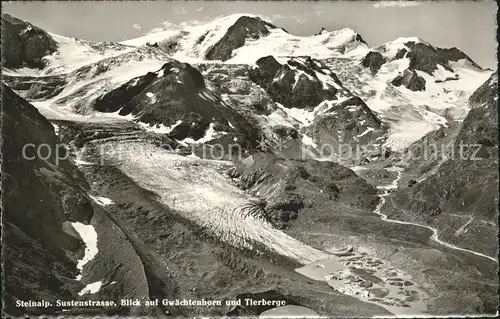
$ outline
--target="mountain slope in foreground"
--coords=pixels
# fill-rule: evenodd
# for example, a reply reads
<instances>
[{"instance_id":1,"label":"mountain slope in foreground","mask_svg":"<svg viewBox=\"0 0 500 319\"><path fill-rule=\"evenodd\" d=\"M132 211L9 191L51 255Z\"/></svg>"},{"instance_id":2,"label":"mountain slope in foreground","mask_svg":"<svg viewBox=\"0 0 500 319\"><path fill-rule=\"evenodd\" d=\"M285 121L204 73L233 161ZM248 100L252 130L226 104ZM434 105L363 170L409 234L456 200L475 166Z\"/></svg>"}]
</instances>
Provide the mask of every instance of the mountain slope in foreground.
<instances>
[{"instance_id":1,"label":"mountain slope in foreground","mask_svg":"<svg viewBox=\"0 0 500 319\"><path fill-rule=\"evenodd\" d=\"M216 237L157 200L156 195L142 188L112 165L80 166L86 178L77 169L73 160L63 160L56 165L55 158L27 160L19 156L25 143L46 144L55 147L59 141L51 124L30 104L4 85L3 92L4 121L3 136L5 185L9 192L4 196L3 241L6 279L3 292L6 303L4 313L15 316L25 314L37 315L46 314L76 315L80 314L165 316L172 315L227 314L257 315L270 308L270 305L233 307L215 306L205 311L203 307L103 307L55 306L55 300L109 300L117 302L122 298L155 299L173 298L231 300L242 298L265 298L271 300L285 300L287 304L310 307L321 315L340 311L348 316L365 316L373 313L388 314L386 310L374 305L364 304L356 299L330 290L328 286L320 282L312 282L293 271L296 261L272 254L261 255L236 249L219 241ZM96 130L96 125L60 123L58 134L63 140L92 129ZM48 308L15 307L15 301L29 299L53 302ZM36 196L26 198L27 186ZM336 301L328 304L320 302L326 298ZM113 197L92 196L90 192ZM97 235L93 241L87 237L93 233ZM83 257L82 246L87 248ZM200 260L211 261L199 264ZM77 161L78 166L86 162Z\"/></svg>"}]
</instances>

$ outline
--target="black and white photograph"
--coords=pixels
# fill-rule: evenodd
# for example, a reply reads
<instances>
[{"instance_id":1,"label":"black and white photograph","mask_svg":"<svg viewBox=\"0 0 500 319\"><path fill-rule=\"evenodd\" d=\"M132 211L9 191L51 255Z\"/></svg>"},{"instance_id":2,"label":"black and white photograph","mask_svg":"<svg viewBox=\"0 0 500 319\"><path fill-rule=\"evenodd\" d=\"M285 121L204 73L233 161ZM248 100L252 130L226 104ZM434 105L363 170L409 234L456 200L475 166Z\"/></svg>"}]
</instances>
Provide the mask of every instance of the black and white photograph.
<instances>
[{"instance_id":1,"label":"black and white photograph","mask_svg":"<svg viewBox=\"0 0 500 319\"><path fill-rule=\"evenodd\" d=\"M494 0L458 1L3 1L1 27L2 101L1 105L2 287L2 318L372 318L495 317L499 315L499 186L497 36L497 4Z\"/></svg>"}]
</instances>

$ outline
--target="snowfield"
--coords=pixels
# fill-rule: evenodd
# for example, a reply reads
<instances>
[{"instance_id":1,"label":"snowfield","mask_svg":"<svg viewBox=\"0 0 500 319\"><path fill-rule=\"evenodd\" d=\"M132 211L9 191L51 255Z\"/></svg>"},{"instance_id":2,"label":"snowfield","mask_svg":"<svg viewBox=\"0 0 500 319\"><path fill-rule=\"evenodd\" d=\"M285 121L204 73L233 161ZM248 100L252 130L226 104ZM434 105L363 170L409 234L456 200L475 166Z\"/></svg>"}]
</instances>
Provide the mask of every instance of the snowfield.
<instances>
[{"instance_id":1,"label":"snowfield","mask_svg":"<svg viewBox=\"0 0 500 319\"><path fill-rule=\"evenodd\" d=\"M82 296L86 294L93 294L98 293L102 285L102 281L98 281L87 285L77 294L80 296Z\"/></svg>"},{"instance_id":2,"label":"snowfield","mask_svg":"<svg viewBox=\"0 0 500 319\"><path fill-rule=\"evenodd\" d=\"M426 90L422 92L412 91L403 86L395 87L389 83L407 68L410 61L406 58L386 63L380 69L375 76L371 74L369 69L361 66L359 59L343 58L331 58L323 61L339 78L343 85L353 93L363 99L367 106L385 122L389 124L389 132L384 146L390 148L394 151L402 151L410 145L420 139L428 133L446 125L449 120L463 120L469 111L468 98L481 84L489 78L491 72L477 69L464 60L450 63L459 76L459 80L440 82L436 83L443 75L442 69L438 69L433 76L417 70L417 74L426 80ZM402 47L398 45L409 40L413 41L420 40L416 38L401 38L386 45L388 51L384 53L389 56Z\"/></svg>"},{"instance_id":3,"label":"snowfield","mask_svg":"<svg viewBox=\"0 0 500 319\"><path fill-rule=\"evenodd\" d=\"M356 40L357 33L348 28L330 32L323 32L319 35L306 37L294 36L279 28L268 28L270 34L257 40L251 40L247 39L244 46L235 50L232 58L223 63L236 64L252 64L261 57L266 55L285 56L300 56L309 55L313 57L329 57L336 55L360 56L367 53L369 49L365 44ZM233 14L205 23L198 23L193 25L183 24L176 26L169 26L168 30L155 31L141 37L121 42L125 45L140 46L147 44L177 42L179 47L172 57L183 62L194 63L206 60L205 55L212 46L220 40L231 26L242 16L259 17L253 14Z\"/></svg>"},{"instance_id":4,"label":"snowfield","mask_svg":"<svg viewBox=\"0 0 500 319\"><path fill-rule=\"evenodd\" d=\"M82 280L82 273L84 265L94 259L98 252L97 244L97 240L98 236L93 226L84 224L79 222L70 223L76 231L77 231L81 238L84 242L86 247L84 255L82 259L78 260L77 267L80 271L80 274L76 278L76 280Z\"/></svg>"},{"instance_id":5,"label":"snowfield","mask_svg":"<svg viewBox=\"0 0 500 319\"><path fill-rule=\"evenodd\" d=\"M89 195L90 198L99 205L102 206L107 206L113 204L115 203L110 199L104 197L96 196Z\"/></svg>"}]
</instances>

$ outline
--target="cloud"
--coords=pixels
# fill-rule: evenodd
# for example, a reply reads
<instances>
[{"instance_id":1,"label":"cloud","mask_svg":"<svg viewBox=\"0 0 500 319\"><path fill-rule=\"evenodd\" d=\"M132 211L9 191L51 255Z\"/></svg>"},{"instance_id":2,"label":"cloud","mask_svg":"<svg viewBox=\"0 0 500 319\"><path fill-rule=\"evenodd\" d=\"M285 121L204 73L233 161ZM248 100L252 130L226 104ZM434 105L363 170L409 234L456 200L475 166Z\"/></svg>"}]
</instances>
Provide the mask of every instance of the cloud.
<instances>
[{"instance_id":1,"label":"cloud","mask_svg":"<svg viewBox=\"0 0 500 319\"><path fill-rule=\"evenodd\" d=\"M148 33L153 33L160 32L166 30L163 28L156 27L158 28L155 28L149 31Z\"/></svg>"},{"instance_id":2,"label":"cloud","mask_svg":"<svg viewBox=\"0 0 500 319\"><path fill-rule=\"evenodd\" d=\"M203 6L201 6L197 8L197 11L200 12L204 10Z\"/></svg>"},{"instance_id":3,"label":"cloud","mask_svg":"<svg viewBox=\"0 0 500 319\"><path fill-rule=\"evenodd\" d=\"M400 8L413 7L418 6L423 4L422 2L416 1L382 1L374 4L373 3L373 7L378 9L381 8Z\"/></svg>"},{"instance_id":4,"label":"cloud","mask_svg":"<svg viewBox=\"0 0 500 319\"><path fill-rule=\"evenodd\" d=\"M141 30L142 28L139 24L135 24L131 26L133 27L133 28L137 30Z\"/></svg>"}]
</instances>

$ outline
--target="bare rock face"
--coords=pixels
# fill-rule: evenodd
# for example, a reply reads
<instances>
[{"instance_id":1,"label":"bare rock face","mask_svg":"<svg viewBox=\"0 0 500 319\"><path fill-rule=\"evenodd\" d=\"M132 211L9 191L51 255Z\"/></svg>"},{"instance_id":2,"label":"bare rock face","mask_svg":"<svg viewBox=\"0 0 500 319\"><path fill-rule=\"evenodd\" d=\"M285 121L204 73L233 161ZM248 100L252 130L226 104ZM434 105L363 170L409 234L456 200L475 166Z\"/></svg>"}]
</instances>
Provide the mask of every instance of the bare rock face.
<instances>
[{"instance_id":1,"label":"bare rock face","mask_svg":"<svg viewBox=\"0 0 500 319\"><path fill-rule=\"evenodd\" d=\"M371 51L363 58L362 63L362 65L367 68L369 68L372 74L376 74L381 67L386 61L386 60L382 55L381 53L375 51Z\"/></svg>"},{"instance_id":2,"label":"bare rock face","mask_svg":"<svg viewBox=\"0 0 500 319\"><path fill-rule=\"evenodd\" d=\"M498 91L495 89L498 85L498 71L491 76L489 80L482 84L469 98L469 103L472 109L486 106L494 111L494 102L497 97Z\"/></svg>"},{"instance_id":3,"label":"bare rock face","mask_svg":"<svg viewBox=\"0 0 500 319\"><path fill-rule=\"evenodd\" d=\"M47 32L29 23L6 14L2 14L2 39L3 43L2 50L2 65L8 67L15 68L25 66L37 68L43 68L44 64L42 60L44 56L49 55L56 51L58 47L57 44Z\"/></svg>"},{"instance_id":4,"label":"bare rock face","mask_svg":"<svg viewBox=\"0 0 500 319\"><path fill-rule=\"evenodd\" d=\"M425 91L425 86L426 82L424 78L418 75L416 71L411 69L407 69L403 72L404 73L399 75L391 81L391 84L395 86L399 86L403 85L407 88L413 91Z\"/></svg>"},{"instance_id":5,"label":"bare rock face","mask_svg":"<svg viewBox=\"0 0 500 319\"><path fill-rule=\"evenodd\" d=\"M453 48L437 48L437 50L442 57L448 61L457 61L463 59L464 59L472 63L472 65L479 69L482 69L479 65L475 63L472 59L463 52L454 46Z\"/></svg>"},{"instance_id":6,"label":"bare rock face","mask_svg":"<svg viewBox=\"0 0 500 319\"><path fill-rule=\"evenodd\" d=\"M432 75L440 66L446 70L452 72L454 72L450 62L455 62L463 59L467 61L477 68L481 70L481 67L478 65L463 52L456 48L439 48L422 41L418 42L412 41L408 41L400 45L402 46L393 57L384 58L381 53L385 52L387 49L384 45L377 48L367 54L362 61L362 65L367 68L370 68L372 74L376 74L380 67L387 62L407 58L409 59L409 69L422 71L430 75Z\"/></svg>"},{"instance_id":7,"label":"bare rock face","mask_svg":"<svg viewBox=\"0 0 500 319\"><path fill-rule=\"evenodd\" d=\"M448 65L448 61L445 56L441 55L439 51L435 48L429 45L422 43L416 43L411 49L408 53L407 56L410 60L409 68L419 70L427 73L431 75L438 69L436 65L440 65L450 72L453 72L453 69Z\"/></svg>"},{"instance_id":8,"label":"bare rock face","mask_svg":"<svg viewBox=\"0 0 500 319\"><path fill-rule=\"evenodd\" d=\"M338 151L337 145L349 143L363 145L375 140L383 136L385 130L380 119L376 117L366 104L358 97L354 96L346 100L333 106L330 111L332 114L321 115L316 118L311 128L312 135L319 145L324 144L331 146L333 150ZM328 153L330 151L325 148L323 155L328 156L333 155Z\"/></svg>"},{"instance_id":9,"label":"bare rock face","mask_svg":"<svg viewBox=\"0 0 500 319\"><path fill-rule=\"evenodd\" d=\"M235 24L230 27L226 33L206 54L206 58L210 60L218 60L225 61L231 58L231 55L234 50L244 45L247 38L256 39L269 35L269 29L275 28L277 27L259 18L255 17L242 16L237 20Z\"/></svg>"},{"instance_id":10,"label":"bare rock face","mask_svg":"<svg viewBox=\"0 0 500 319\"><path fill-rule=\"evenodd\" d=\"M257 133L253 125L229 106L217 95L206 88L203 76L197 69L186 63L174 61L165 64L156 72L151 72L131 80L114 90L102 96L95 101L94 109L103 112L114 112L119 111L120 116L131 114L137 116L136 120L153 125L162 125L173 128L168 134L171 138L179 139L192 138L196 140L201 139L209 129L213 129L216 134L223 135L231 141L236 134L243 144L245 140L252 141L257 141Z\"/></svg>"},{"instance_id":11,"label":"bare rock face","mask_svg":"<svg viewBox=\"0 0 500 319\"><path fill-rule=\"evenodd\" d=\"M314 34L314 36L323 35L321 34L328 33L328 31L323 27L322 26L319 32Z\"/></svg>"},{"instance_id":12,"label":"bare rock face","mask_svg":"<svg viewBox=\"0 0 500 319\"><path fill-rule=\"evenodd\" d=\"M481 149L475 157L481 157L493 159L498 159L498 107L497 103L498 85L498 74L494 73L488 80L475 91L469 99L469 103L471 110L466 117L456 138L456 144L476 144L481 145Z\"/></svg>"}]
</instances>

